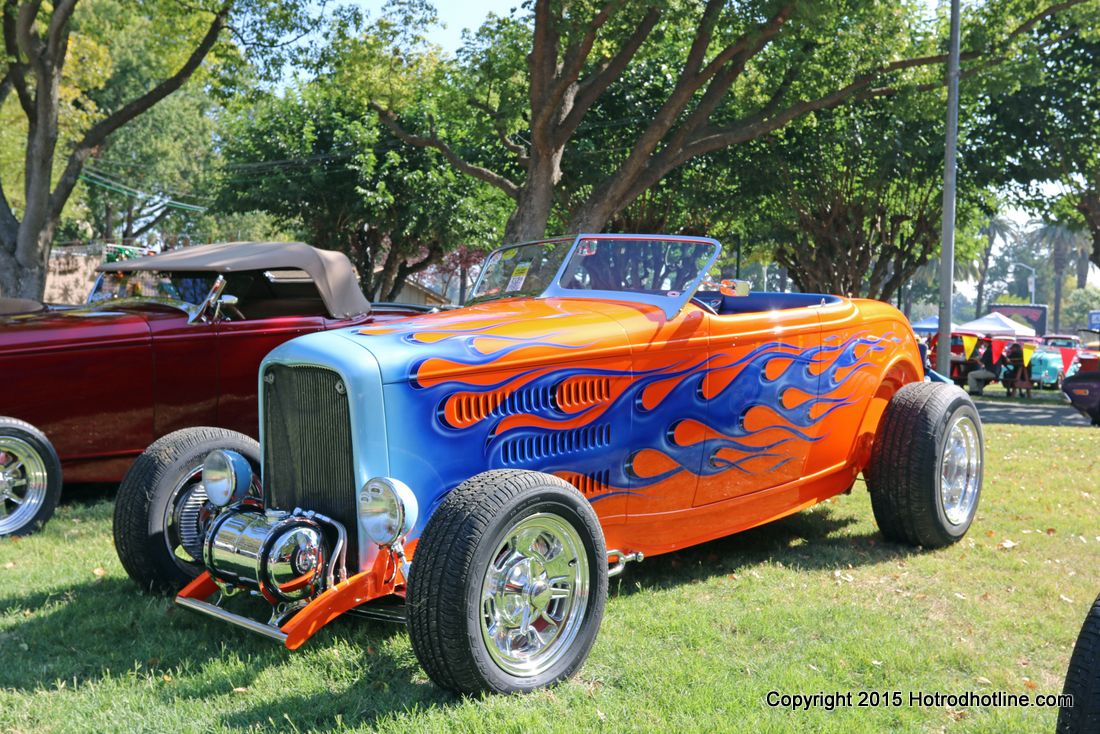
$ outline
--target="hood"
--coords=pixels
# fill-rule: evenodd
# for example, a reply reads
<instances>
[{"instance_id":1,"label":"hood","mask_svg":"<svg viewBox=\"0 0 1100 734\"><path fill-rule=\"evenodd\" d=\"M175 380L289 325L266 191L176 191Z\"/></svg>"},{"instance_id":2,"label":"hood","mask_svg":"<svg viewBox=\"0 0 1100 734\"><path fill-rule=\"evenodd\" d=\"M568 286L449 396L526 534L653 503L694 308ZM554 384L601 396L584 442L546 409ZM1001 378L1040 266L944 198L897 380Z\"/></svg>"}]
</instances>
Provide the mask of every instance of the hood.
<instances>
[{"instance_id":1,"label":"hood","mask_svg":"<svg viewBox=\"0 0 1100 734\"><path fill-rule=\"evenodd\" d=\"M166 308L151 309L147 311L139 309L114 309L104 306L46 311L12 316L0 317L0 353L11 353L32 350L78 347L85 348L94 343L105 342L150 341L148 320L156 318L187 318L181 312Z\"/></svg>"},{"instance_id":2,"label":"hood","mask_svg":"<svg viewBox=\"0 0 1100 734\"><path fill-rule=\"evenodd\" d=\"M428 314L385 324L340 330L344 337L371 352L378 361L384 384L415 379L419 385L437 384L459 374L468 382L472 375L541 367L560 361L606 357L629 350L631 343L645 343L666 321L657 307L583 299L526 298L496 301L447 312Z\"/></svg>"}]
</instances>

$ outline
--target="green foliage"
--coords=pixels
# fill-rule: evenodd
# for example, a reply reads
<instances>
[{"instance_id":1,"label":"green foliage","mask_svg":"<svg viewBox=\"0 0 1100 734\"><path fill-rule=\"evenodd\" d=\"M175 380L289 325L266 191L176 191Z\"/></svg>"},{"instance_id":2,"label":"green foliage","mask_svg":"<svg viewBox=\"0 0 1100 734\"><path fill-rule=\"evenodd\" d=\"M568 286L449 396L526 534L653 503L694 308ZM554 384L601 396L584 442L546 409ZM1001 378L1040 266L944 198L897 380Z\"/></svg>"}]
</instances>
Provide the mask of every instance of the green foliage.
<instances>
[{"instance_id":1,"label":"green foliage","mask_svg":"<svg viewBox=\"0 0 1100 734\"><path fill-rule=\"evenodd\" d=\"M437 73L429 56L412 57L381 68L374 63L384 56L395 57L404 32L386 16L353 37L343 29L328 36L333 47L321 49L316 58L317 77L289 88L281 94L256 96L229 117L220 148L226 160L215 207L221 211L266 211L288 227L299 227L313 245L347 252L358 267L365 291L374 299L393 300L408 276L428 269L459 244L493 237L503 214L500 196L454 171L439 152L402 145L380 126L367 106L373 84L393 94L413 94ZM358 68L365 71L358 91L349 94L349 85Z\"/></svg>"},{"instance_id":2,"label":"green foliage","mask_svg":"<svg viewBox=\"0 0 1100 734\"><path fill-rule=\"evenodd\" d=\"M1092 260L1100 266L1100 135L1096 134L1100 127L1100 4L1088 3L1047 19L1025 36L1020 58L998 71L983 98L976 129L979 144L975 146L969 164L980 178L993 184L1010 186L1017 202L1037 215L1060 222L1086 224L1093 230ZM1053 181L1063 193L1051 194Z\"/></svg>"},{"instance_id":3,"label":"green foliage","mask_svg":"<svg viewBox=\"0 0 1100 734\"><path fill-rule=\"evenodd\" d=\"M1069 292L1065 299L1062 316L1062 324L1063 330L1083 329L1088 326L1088 315L1090 311L1100 310L1100 288L1093 286L1088 286L1082 289L1076 289Z\"/></svg>"}]
</instances>

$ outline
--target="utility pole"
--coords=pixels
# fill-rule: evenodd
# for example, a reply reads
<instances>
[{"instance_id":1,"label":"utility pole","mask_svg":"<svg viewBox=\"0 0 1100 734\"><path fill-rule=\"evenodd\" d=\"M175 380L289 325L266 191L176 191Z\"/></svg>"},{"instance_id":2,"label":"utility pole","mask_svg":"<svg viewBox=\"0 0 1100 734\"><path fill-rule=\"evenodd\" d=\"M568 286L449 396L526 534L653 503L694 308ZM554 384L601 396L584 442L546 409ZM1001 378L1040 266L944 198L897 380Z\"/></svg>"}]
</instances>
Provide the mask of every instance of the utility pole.
<instances>
[{"instance_id":1,"label":"utility pole","mask_svg":"<svg viewBox=\"0 0 1100 734\"><path fill-rule=\"evenodd\" d=\"M939 334L938 338L936 371L946 375L950 374L950 333L952 314L954 263L956 188L956 163L958 116L960 37L960 0L951 0L950 34L948 62L948 103L946 133L942 228L941 233Z\"/></svg>"}]
</instances>

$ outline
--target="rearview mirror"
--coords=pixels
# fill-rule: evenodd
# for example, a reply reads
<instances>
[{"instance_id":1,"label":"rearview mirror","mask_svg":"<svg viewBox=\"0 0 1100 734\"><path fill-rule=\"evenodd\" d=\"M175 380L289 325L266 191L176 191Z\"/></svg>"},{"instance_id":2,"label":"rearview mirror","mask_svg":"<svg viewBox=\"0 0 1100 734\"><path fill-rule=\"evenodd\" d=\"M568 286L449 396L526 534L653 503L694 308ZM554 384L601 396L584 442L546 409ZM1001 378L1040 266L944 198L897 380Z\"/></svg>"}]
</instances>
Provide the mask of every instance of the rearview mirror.
<instances>
[{"instance_id":1,"label":"rearview mirror","mask_svg":"<svg viewBox=\"0 0 1100 734\"><path fill-rule=\"evenodd\" d=\"M216 321L220 319L223 307L230 307L234 308L239 304L239 299L235 296L226 294L219 297L215 303L215 310L213 320Z\"/></svg>"}]
</instances>

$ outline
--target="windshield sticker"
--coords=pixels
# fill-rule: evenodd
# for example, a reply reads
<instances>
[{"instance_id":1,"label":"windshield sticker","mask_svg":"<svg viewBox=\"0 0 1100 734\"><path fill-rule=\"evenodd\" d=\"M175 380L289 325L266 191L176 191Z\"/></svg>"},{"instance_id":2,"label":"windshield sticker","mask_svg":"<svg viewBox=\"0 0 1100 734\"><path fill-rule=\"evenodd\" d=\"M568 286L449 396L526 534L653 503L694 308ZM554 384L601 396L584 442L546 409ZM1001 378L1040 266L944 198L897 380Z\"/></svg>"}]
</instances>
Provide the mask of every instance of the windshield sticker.
<instances>
[{"instance_id":1,"label":"windshield sticker","mask_svg":"<svg viewBox=\"0 0 1100 734\"><path fill-rule=\"evenodd\" d=\"M514 258L518 252L518 248L510 248L512 249L505 250L502 255L502 260L508 260Z\"/></svg>"},{"instance_id":2,"label":"windshield sticker","mask_svg":"<svg viewBox=\"0 0 1100 734\"><path fill-rule=\"evenodd\" d=\"M517 265L513 271L505 291L517 291L521 289L529 271L531 262L524 262Z\"/></svg>"},{"instance_id":3,"label":"windshield sticker","mask_svg":"<svg viewBox=\"0 0 1100 734\"><path fill-rule=\"evenodd\" d=\"M590 256L596 254L598 245L597 241L585 240L579 244L576 252L577 256L584 257Z\"/></svg>"}]
</instances>

